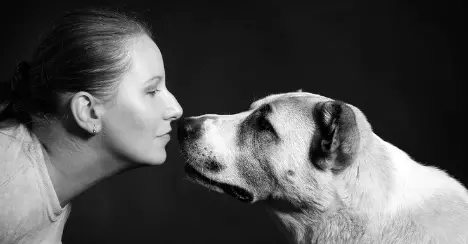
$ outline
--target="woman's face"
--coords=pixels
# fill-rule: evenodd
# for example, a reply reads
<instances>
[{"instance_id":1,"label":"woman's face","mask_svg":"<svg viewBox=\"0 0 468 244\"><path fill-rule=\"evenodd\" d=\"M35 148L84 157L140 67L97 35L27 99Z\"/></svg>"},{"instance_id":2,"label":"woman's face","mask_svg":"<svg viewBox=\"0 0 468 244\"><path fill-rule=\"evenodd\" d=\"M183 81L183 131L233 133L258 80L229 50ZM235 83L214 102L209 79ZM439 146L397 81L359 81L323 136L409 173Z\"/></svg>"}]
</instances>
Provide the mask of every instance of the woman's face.
<instances>
[{"instance_id":1,"label":"woman's face","mask_svg":"<svg viewBox=\"0 0 468 244\"><path fill-rule=\"evenodd\" d=\"M132 42L130 50L132 62L131 69L124 75L114 101L109 103L103 116L102 133L103 142L112 154L127 161L148 164L162 164L166 159L165 145L170 141L171 121L178 119L183 113L181 107L175 98L166 87L165 72L162 56L158 47L148 36L144 35Z\"/></svg>"}]
</instances>

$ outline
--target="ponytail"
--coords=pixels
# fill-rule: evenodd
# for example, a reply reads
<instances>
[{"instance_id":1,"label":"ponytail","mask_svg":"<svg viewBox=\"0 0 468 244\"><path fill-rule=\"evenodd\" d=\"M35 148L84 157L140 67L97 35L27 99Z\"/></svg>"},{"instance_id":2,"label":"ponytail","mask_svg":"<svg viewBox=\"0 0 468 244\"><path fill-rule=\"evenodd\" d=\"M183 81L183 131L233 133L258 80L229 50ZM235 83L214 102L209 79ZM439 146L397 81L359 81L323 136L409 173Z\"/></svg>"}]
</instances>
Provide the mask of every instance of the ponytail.
<instances>
[{"instance_id":1,"label":"ponytail","mask_svg":"<svg viewBox=\"0 0 468 244\"><path fill-rule=\"evenodd\" d=\"M26 108L25 104L30 100L30 65L25 61L20 61L17 65L14 73L12 78L6 82L0 83L0 121L3 127L3 122L10 121L11 119L15 120L20 123L29 124L31 120L31 117Z\"/></svg>"}]
</instances>

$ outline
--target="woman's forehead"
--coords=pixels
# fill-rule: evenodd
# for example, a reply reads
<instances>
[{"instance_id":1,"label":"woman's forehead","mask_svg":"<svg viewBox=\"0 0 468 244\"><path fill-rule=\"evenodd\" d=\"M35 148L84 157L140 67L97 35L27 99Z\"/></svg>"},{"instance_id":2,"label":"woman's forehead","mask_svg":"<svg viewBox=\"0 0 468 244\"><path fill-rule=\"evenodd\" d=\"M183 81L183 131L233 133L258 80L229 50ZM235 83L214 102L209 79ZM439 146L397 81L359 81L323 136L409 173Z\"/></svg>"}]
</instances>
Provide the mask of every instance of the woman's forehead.
<instances>
[{"instance_id":1,"label":"woman's forehead","mask_svg":"<svg viewBox=\"0 0 468 244\"><path fill-rule=\"evenodd\" d=\"M133 46L130 53L131 57L131 67L128 72L135 79L142 84L153 77L164 77L165 74L164 65L161 53L159 49L155 43L149 37L145 35L140 37L132 44Z\"/></svg>"}]
</instances>

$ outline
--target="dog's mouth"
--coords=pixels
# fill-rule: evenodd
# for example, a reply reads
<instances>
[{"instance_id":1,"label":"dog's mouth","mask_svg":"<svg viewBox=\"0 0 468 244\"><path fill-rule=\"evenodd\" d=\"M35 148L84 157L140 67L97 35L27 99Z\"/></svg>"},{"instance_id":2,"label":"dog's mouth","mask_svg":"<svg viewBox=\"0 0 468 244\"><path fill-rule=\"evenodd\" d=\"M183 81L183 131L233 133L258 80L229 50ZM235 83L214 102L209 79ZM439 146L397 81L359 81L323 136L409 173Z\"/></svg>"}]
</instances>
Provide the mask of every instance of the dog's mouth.
<instances>
[{"instance_id":1,"label":"dog's mouth","mask_svg":"<svg viewBox=\"0 0 468 244\"><path fill-rule=\"evenodd\" d=\"M201 184L208 187L212 186L221 189L225 193L234 197L239 200L243 202L249 203L253 201L253 195L249 192L243 188L225 183L215 181L205 176L198 171L193 167L187 163L185 165L185 171L189 177Z\"/></svg>"}]
</instances>

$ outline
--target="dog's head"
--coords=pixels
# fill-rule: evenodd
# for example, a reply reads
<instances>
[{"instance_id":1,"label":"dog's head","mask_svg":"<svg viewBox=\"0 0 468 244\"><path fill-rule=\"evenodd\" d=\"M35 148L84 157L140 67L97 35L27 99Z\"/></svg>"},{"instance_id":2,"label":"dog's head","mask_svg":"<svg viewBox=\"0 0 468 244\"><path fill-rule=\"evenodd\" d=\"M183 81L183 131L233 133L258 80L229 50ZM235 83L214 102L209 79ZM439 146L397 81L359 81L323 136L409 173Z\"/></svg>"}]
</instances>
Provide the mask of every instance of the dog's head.
<instances>
[{"instance_id":1,"label":"dog's head","mask_svg":"<svg viewBox=\"0 0 468 244\"><path fill-rule=\"evenodd\" d=\"M181 119L178 129L178 137L182 153L187 161L185 168L189 178L211 189L229 194L244 202L253 202L261 200L273 200L270 202L285 200L292 206L296 207L313 202L319 205L327 202L327 198L332 197L331 185L336 175L341 174L352 163L359 145L360 138L356 114L358 110L350 105L321 96L303 92L288 93L271 95L253 103L247 111L230 115L219 115L209 114Z\"/></svg>"}]
</instances>

